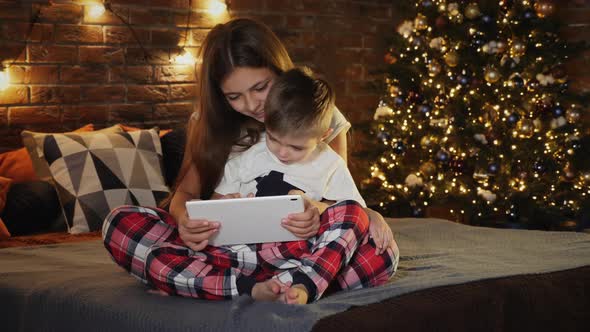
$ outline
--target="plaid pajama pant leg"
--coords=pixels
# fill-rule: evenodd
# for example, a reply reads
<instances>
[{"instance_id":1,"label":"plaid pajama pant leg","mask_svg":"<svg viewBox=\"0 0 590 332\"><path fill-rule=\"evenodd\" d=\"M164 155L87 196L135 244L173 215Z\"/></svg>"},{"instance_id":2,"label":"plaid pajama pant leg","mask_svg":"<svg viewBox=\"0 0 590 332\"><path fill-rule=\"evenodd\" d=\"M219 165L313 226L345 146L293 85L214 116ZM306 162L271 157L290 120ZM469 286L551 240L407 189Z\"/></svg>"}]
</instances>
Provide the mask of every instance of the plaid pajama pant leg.
<instances>
[{"instance_id":1,"label":"plaid pajama pant leg","mask_svg":"<svg viewBox=\"0 0 590 332\"><path fill-rule=\"evenodd\" d=\"M230 299L239 295L240 277L252 274L257 269L256 246L244 246L247 250L236 251L229 248L208 246L202 252L195 252L185 246L179 236L174 219L165 210L131 206L123 206L114 210L107 216L103 225L103 239L105 247L116 263L145 284L169 293L182 296L217 300ZM272 276L259 272L260 277L270 278Z\"/></svg>"},{"instance_id":2,"label":"plaid pajama pant leg","mask_svg":"<svg viewBox=\"0 0 590 332\"><path fill-rule=\"evenodd\" d=\"M334 280L341 269L348 264L368 230L368 218L362 207L356 201L344 201L330 207L321 215L320 228L316 236L306 241L286 242L270 248L264 249L259 252L260 265L266 270L276 270L274 278L287 285L298 284L304 285L309 293L309 301L314 301L320 298L332 280Z\"/></svg>"},{"instance_id":3,"label":"plaid pajama pant leg","mask_svg":"<svg viewBox=\"0 0 590 332\"><path fill-rule=\"evenodd\" d=\"M163 210L147 208L136 206L121 206L110 212L105 219L102 230L103 243L114 261L132 275L144 283L148 284L145 272L145 266L148 250L155 244L168 242L175 243L180 240L176 229L175 222L171 216Z\"/></svg>"},{"instance_id":4,"label":"plaid pajama pant leg","mask_svg":"<svg viewBox=\"0 0 590 332\"><path fill-rule=\"evenodd\" d=\"M390 247L387 251L380 255L375 254L376 245L371 238L368 242L360 246L348 264L339 273L334 283L330 287L332 291L341 290L351 290L379 286L385 284L393 275L397 269L399 261L399 248L394 241L393 251Z\"/></svg>"}]
</instances>

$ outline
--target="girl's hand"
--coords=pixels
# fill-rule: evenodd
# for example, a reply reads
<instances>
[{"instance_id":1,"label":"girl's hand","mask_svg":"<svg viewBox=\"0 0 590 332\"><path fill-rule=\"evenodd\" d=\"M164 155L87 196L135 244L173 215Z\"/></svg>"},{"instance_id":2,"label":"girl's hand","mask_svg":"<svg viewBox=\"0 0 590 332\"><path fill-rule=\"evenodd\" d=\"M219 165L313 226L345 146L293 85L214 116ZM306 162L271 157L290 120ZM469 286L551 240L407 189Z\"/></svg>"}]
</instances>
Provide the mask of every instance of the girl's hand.
<instances>
[{"instance_id":1,"label":"girl's hand","mask_svg":"<svg viewBox=\"0 0 590 332\"><path fill-rule=\"evenodd\" d=\"M320 215L319 210L303 192L299 190L291 190L288 195L299 195L303 198L304 204L304 211L300 213L291 214L282 220L282 226L296 236L303 239L307 239L316 235L320 226Z\"/></svg>"},{"instance_id":2,"label":"girl's hand","mask_svg":"<svg viewBox=\"0 0 590 332\"><path fill-rule=\"evenodd\" d=\"M223 195L222 194L214 193L211 198L212 199L231 199L240 198L242 197L240 193L231 193ZM253 193L249 193L246 197L251 198L249 197L254 197L254 195Z\"/></svg>"},{"instance_id":3,"label":"girl's hand","mask_svg":"<svg viewBox=\"0 0 590 332\"><path fill-rule=\"evenodd\" d=\"M368 216L370 221L369 228L369 234L373 239L376 246L375 254L380 255L386 251L389 247L393 250L396 245L394 238L393 233L391 229L382 216L382 215L375 211L369 210ZM368 242L369 237L368 236L364 238L363 244Z\"/></svg>"},{"instance_id":4,"label":"girl's hand","mask_svg":"<svg viewBox=\"0 0 590 332\"><path fill-rule=\"evenodd\" d=\"M213 234L219 230L220 223L206 220L190 220L186 212L177 220L178 226L178 230L180 237L187 247L188 247L195 251L202 251L208 244L208 240Z\"/></svg>"}]
</instances>

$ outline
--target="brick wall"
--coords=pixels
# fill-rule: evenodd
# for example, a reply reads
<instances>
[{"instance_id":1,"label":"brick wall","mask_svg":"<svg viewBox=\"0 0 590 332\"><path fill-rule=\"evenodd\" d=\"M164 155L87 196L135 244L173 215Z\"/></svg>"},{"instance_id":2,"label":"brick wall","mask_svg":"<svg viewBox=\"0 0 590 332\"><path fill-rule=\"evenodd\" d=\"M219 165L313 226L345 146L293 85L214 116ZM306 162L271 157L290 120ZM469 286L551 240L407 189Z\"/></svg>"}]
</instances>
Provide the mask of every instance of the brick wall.
<instances>
[{"instance_id":1,"label":"brick wall","mask_svg":"<svg viewBox=\"0 0 590 332\"><path fill-rule=\"evenodd\" d=\"M146 127L153 125L176 127L183 124L192 108L194 74L191 68L170 63L170 59L179 54L183 45L194 54L209 28L228 17L215 18L207 11L211 0L110 0L114 14L109 12L92 19L86 4L95 0L34 0L10 1L0 0L0 60L10 64L11 88L0 92L0 148L21 146L19 133L23 129L42 131L59 131L70 130L88 123L103 127L119 122ZM384 38L395 29L401 15L393 11L392 0L227 0L230 17L245 16L254 17L268 24L282 39L296 63L308 65L326 76L336 88L338 106L353 124L371 117L380 94L370 89L369 83L373 78L372 72L383 64ZM569 24L563 34L570 40L590 40L590 0L569 0L559 6L559 13ZM576 89L590 91L590 53L573 61L570 67ZM352 160L353 174L360 178L365 172L357 161ZM352 135L352 150L359 146L358 132ZM123 21L133 26L133 34ZM189 20L189 2L192 6Z\"/></svg>"}]
</instances>

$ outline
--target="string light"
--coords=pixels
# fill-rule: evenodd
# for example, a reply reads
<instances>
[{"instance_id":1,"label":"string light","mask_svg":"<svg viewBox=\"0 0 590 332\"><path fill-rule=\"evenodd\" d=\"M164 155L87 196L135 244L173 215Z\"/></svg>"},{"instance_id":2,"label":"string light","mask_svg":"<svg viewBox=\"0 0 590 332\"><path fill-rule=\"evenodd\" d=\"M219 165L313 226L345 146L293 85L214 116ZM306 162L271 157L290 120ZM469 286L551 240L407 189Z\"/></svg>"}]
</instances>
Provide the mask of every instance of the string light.
<instances>
[{"instance_id":1,"label":"string light","mask_svg":"<svg viewBox=\"0 0 590 332\"><path fill-rule=\"evenodd\" d=\"M172 62L179 65L194 65L198 61L197 60L189 51L185 50L184 49L183 53L176 56L172 59Z\"/></svg>"},{"instance_id":2,"label":"string light","mask_svg":"<svg viewBox=\"0 0 590 332\"><path fill-rule=\"evenodd\" d=\"M97 18L104 14L106 10L104 4L102 3L92 3L88 5L88 15L92 18Z\"/></svg>"},{"instance_id":3,"label":"string light","mask_svg":"<svg viewBox=\"0 0 590 332\"><path fill-rule=\"evenodd\" d=\"M7 89L9 87L10 77L7 68L2 68L4 69L0 70L0 91Z\"/></svg>"},{"instance_id":4,"label":"string light","mask_svg":"<svg viewBox=\"0 0 590 332\"><path fill-rule=\"evenodd\" d=\"M220 16L225 13L227 9L227 5L224 2L216 0L211 0L209 4L208 11L210 15L215 16Z\"/></svg>"}]
</instances>

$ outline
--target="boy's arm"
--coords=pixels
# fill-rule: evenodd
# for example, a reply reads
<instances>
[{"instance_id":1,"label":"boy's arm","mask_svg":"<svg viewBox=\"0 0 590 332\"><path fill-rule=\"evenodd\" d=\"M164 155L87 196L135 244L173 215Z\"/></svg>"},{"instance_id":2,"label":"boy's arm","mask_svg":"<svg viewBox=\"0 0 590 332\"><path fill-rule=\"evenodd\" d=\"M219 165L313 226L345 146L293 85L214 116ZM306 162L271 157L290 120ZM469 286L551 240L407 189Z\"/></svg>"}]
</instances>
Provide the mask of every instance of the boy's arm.
<instances>
[{"instance_id":1,"label":"boy's arm","mask_svg":"<svg viewBox=\"0 0 590 332\"><path fill-rule=\"evenodd\" d=\"M240 189L241 182L240 177L240 158L236 157L228 160L224 168L223 176L217 187L215 189L213 194L212 199L218 199L225 195L229 194L238 193Z\"/></svg>"}]
</instances>

